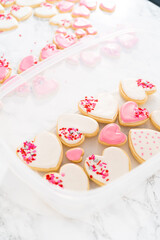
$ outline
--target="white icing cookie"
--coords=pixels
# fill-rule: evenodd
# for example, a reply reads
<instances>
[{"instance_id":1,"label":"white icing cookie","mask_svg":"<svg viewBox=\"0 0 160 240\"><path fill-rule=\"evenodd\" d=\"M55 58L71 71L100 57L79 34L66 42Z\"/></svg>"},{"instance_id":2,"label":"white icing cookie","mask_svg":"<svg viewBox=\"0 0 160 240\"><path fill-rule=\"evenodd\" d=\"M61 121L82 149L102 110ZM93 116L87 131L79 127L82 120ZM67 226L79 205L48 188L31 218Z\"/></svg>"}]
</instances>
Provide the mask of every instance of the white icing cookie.
<instances>
[{"instance_id":1,"label":"white icing cookie","mask_svg":"<svg viewBox=\"0 0 160 240\"><path fill-rule=\"evenodd\" d=\"M67 189L75 191L84 191L89 190L89 183L88 178L84 171L81 167L77 165L72 163L69 163L62 166L59 173L51 172L53 173L47 173L44 177L48 182L59 187L64 188L62 189Z\"/></svg>"},{"instance_id":2,"label":"white icing cookie","mask_svg":"<svg viewBox=\"0 0 160 240\"><path fill-rule=\"evenodd\" d=\"M96 136L99 130L99 126L97 122L95 120L85 116L83 116L79 114L65 114L60 117L59 117L57 125L57 133L60 139L64 145L71 147L77 146L81 144L85 140L85 136L88 137Z\"/></svg>"},{"instance_id":3,"label":"white icing cookie","mask_svg":"<svg viewBox=\"0 0 160 240\"><path fill-rule=\"evenodd\" d=\"M149 159L153 156L160 152L160 132L152 130L153 129L131 129L129 133L129 146L132 153L136 160L141 163Z\"/></svg>"},{"instance_id":4,"label":"white icing cookie","mask_svg":"<svg viewBox=\"0 0 160 240\"><path fill-rule=\"evenodd\" d=\"M130 160L128 156L124 151L119 148L115 147L110 147L105 149L104 150L102 156L94 155L94 154L88 157L85 162L84 167L90 179L99 185L105 185L111 181L112 181L118 178L131 170L131 164Z\"/></svg>"},{"instance_id":5,"label":"white icing cookie","mask_svg":"<svg viewBox=\"0 0 160 240\"><path fill-rule=\"evenodd\" d=\"M21 160L27 164L30 167L35 170L40 171L54 171L58 170L62 161L63 153L62 145L57 136L48 132L43 132L36 136L34 141L27 141L22 144L17 150L17 154Z\"/></svg>"},{"instance_id":6,"label":"white icing cookie","mask_svg":"<svg viewBox=\"0 0 160 240\"><path fill-rule=\"evenodd\" d=\"M15 0L1 0L0 3L1 3L3 7L8 8L14 4L15 2Z\"/></svg>"},{"instance_id":7,"label":"white icing cookie","mask_svg":"<svg viewBox=\"0 0 160 240\"><path fill-rule=\"evenodd\" d=\"M0 3L0 13L4 13L4 8Z\"/></svg>"},{"instance_id":8,"label":"white icing cookie","mask_svg":"<svg viewBox=\"0 0 160 240\"><path fill-rule=\"evenodd\" d=\"M36 8L34 12L34 15L41 18L48 18L52 17L57 14L58 14L58 13L54 5L47 3L42 3L40 7Z\"/></svg>"},{"instance_id":9,"label":"white icing cookie","mask_svg":"<svg viewBox=\"0 0 160 240\"><path fill-rule=\"evenodd\" d=\"M154 126L159 130L160 130L160 110L156 110L152 112L151 115L151 121Z\"/></svg>"},{"instance_id":10,"label":"white icing cookie","mask_svg":"<svg viewBox=\"0 0 160 240\"><path fill-rule=\"evenodd\" d=\"M18 27L18 23L16 19L12 16L9 14L1 14L0 17L0 31L8 31L14 29Z\"/></svg>"},{"instance_id":11,"label":"white icing cookie","mask_svg":"<svg viewBox=\"0 0 160 240\"><path fill-rule=\"evenodd\" d=\"M146 81L142 79L130 79L128 80L122 80L120 83L120 92L123 98L128 101L134 101L139 104L142 104L146 102L149 94L153 94L156 90L156 86L148 81Z\"/></svg>"},{"instance_id":12,"label":"white icing cookie","mask_svg":"<svg viewBox=\"0 0 160 240\"><path fill-rule=\"evenodd\" d=\"M30 7L22 7L17 5L13 5L15 6L12 6L11 11L10 10L11 15L15 17L18 21L22 21L28 19L32 14L32 8Z\"/></svg>"},{"instance_id":13,"label":"white icing cookie","mask_svg":"<svg viewBox=\"0 0 160 240\"><path fill-rule=\"evenodd\" d=\"M117 117L118 111L118 103L114 96L108 93L102 93L98 95L94 97L94 96L89 97L87 96L83 99L79 101L78 105L79 111L83 114L92 118L98 121L99 122L106 123L110 123L115 121Z\"/></svg>"},{"instance_id":14,"label":"white icing cookie","mask_svg":"<svg viewBox=\"0 0 160 240\"><path fill-rule=\"evenodd\" d=\"M71 27L72 22L72 18L70 14L68 13L62 13L64 14L59 14L55 16L54 16L51 18L49 23L52 25L56 25L67 28Z\"/></svg>"},{"instance_id":15,"label":"white icing cookie","mask_svg":"<svg viewBox=\"0 0 160 240\"><path fill-rule=\"evenodd\" d=\"M34 8L40 6L41 3L45 2L45 0L16 0L16 4L20 6L29 6Z\"/></svg>"}]
</instances>

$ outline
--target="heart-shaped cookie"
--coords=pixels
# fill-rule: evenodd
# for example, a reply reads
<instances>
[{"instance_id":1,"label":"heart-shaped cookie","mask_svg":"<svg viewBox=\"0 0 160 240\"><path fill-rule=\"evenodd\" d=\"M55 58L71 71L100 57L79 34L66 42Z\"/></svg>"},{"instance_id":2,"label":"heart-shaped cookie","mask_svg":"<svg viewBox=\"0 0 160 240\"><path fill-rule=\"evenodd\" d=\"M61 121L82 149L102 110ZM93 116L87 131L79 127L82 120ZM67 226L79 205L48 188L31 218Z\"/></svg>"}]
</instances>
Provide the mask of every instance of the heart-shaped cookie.
<instances>
[{"instance_id":1,"label":"heart-shaped cookie","mask_svg":"<svg viewBox=\"0 0 160 240\"><path fill-rule=\"evenodd\" d=\"M88 8L83 5L81 6L79 6L75 7L73 11L72 12L72 17L82 17L89 18L90 16L90 12Z\"/></svg>"},{"instance_id":2,"label":"heart-shaped cookie","mask_svg":"<svg viewBox=\"0 0 160 240\"><path fill-rule=\"evenodd\" d=\"M99 122L106 123L111 123L115 121L117 117L118 111L118 103L114 96L108 93L102 93L98 95L94 97L95 96L88 97L87 95L85 98L80 100L78 104L79 111L83 114L95 119L96 120Z\"/></svg>"},{"instance_id":3,"label":"heart-shaped cookie","mask_svg":"<svg viewBox=\"0 0 160 240\"><path fill-rule=\"evenodd\" d=\"M59 14L55 16L54 16L51 18L49 23L52 25L56 25L67 28L71 27L72 19L71 15L69 13L65 13L63 14Z\"/></svg>"},{"instance_id":4,"label":"heart-shaped cookie","mask_svg":"<svg viewBox=\"0 0 160 240\"><path fill-rule=\"evenodd\" d=\"M96 136L99 130L99 126L97 122L95 120L85 116L83 116L79 114L65 114L60 117L59 117L57 125L57 133L60 139L63 144L70 147L74 147L80 145L85 140L85 136L88 137Z\"/></svg>"},{"instance_id":5,"label":"heart-shaped cookie","mask_svg":"<svg viewBox=\"0 0 160 240\"><path fill-rule=\"evenodd\" d=\"M99 6L101 10L108 12L110 12L110 13L115 11L116 5L114 0L101 0L101 2Z\"/></svg>"},{"instance_id":6,"label":"heart-shaped cookie","mask_svg":"<svg viewBox=\"0 0 160 240\"><path fill-rule=\"evenodd\" d=\"M104 185L114 180L128 172L131 168L131 164L130 160L128 156L124 151L119 148L115 147L109 147L104 150L102 156L94 155L94 154L88 157L85 162L84 167L90 179L99 185Z\"/></svg>"},{"instance_id":7,"label":"heart-shaped cookie","mask_svg":"<svg viewBox=\"0 0 160 240\"><path fill-rule=\"evenodd\" d=\"M17 154L22 161L24 162L31 168L38 171L54 171L58 170L62 161L63 153L63 151L61 143L57 137L55 135L48 132L43 132L36 136L34 140L32 141L25 141L17 150Z\"/></svg>"},{"instance_id":8,"label":"heart-shaped cookie","mask_svg":"<svg viewBox=\"0 0 160 240\"><path fill-rule=\"evenodd\" d=\"M137 104L137 103L130 101L126 102L121 106L121 107L119 111L119 121L121 125L126 126L138 126L144 124L149 118L149 113L147 109L145 108L139 108Z\"/></svg>"},{"instance_id":9,"label":"heart-shaped cookie","mask_svg":"<svg viewBox=\"0 0 160 240\"><path fill-rule=\"evenodd\" d=\"M22 7L17 5L13 5L10 12L12 16L14 16L18 21L22 21L28 19L32 14L32 8L30 7Z\"/></svg>"},{"instance_id":10,"label":"heart-shaped cookie","mask_svg":"<svg viewBox=\"0 0 160 240\"><path fill-rule=\"evenodd\" d=\"M29 6L33 8L39 7L41 3L45 2L45 0L16 0L16 4L20 6Z\"/></svg>"},{"instance_id":11,"label":"heart-shaped cookie","mask_svg":"<svg viewBox=\"0 0 160 240\"><path fill-rule=\"evenodd\" d=\"M82 5L86 7L87 8L92 11L96 9L97 3L97 1L95 0L80 0L80 5Z\"/></svg>"},{"instance_id":12,"label":"heart-shaped cookie","mask_svg":"<svg viewBox=\"0 0 160 240\"><path fill-rule=\"evenodd\" d=\"M69 149L68 152L67 150L65 154L67 158L67 159L73 162L77 162L75 163L80 162L82 161L82 157L84 154L84 150L81 148L71 148L73 149Z\"/></svg>"},{"instance_id":13,"label":"heart-shaped cookie","mask_svg":"<svg viewBox=\"0 0 160 240\"><path fill-rule=\"evenodd\" d=\"M151 113L151 118L150 118L153 125L159 130L160 130L160 110L156 110Z\"/></svg>"},{"instance_id":14,"label":"heart-shaped cookie","mask_svg":"<svg viewBox=\"0 0 160 240\"><path fill-rule=\"evenodd\" d=\"M51 56L60 51L61 50L58 50L55 44L48 44L41 50L39 60L41 61Z\"/></svg>"},{"instance_id":15,"label":"heart-shaped cookie","mask_svg":"<svg viewBox=\"0 0 160 240\"><path fill-rule=\"evenodd\" d=\"M66 189L77 191L82 191L89 190L89 183L88 178L84 171L81 167L77 165L72 163L69 163L64 165L60 168L60 172L58 173L55 172L51 173L47 173L44 177L48 182L59 187Z\"/></svg>"},{"instance_id":16,"label":"heart-shaped cookie","mask_svg":"<svg viewBox=\"0 0 160 240\"><path fill-rule=\"evenodd\" d=\"M126 143L127 139L127 137L122 131L121 133L120 127L116 124L112 123L107 125L103 128L102 129L100 132L98 139L98 141L102 144L109 146L120 146Z\"/></svg>"},{"instance_id":17,"label":"heart-shaped cookie","mask_svg":"<svg viewBox=\"0 0 160 240\"><path fill-rule=\"evenodd\" d=\"M77 38L75 34L69 34L65 35L60 33L61 34L55 34L54 39L55 40L53 40L55 44L56 44L59 49L62 49L67 48L76 43L77 42Z\"/></svg>"},{"instance_id":18,"label":"heart-shaped cookie","mask_svg":"<svg viewBox=\"0 0 160 240\"><path fill-rule=\"evenodd\" d=\"M43 3L39 6L41 7L36 8L34 12L34 15L41 18L50 18L57 14L58 14L58 13L54 5L47 3Z\"/></svg>"},{"instance_id":19,"label":"heart-shaped cookie","mask_svg":"<svg viewBox=\"0 0 160 240\"><path fill-rule=\"evenodd\" d=\"M71 12L73 8L74 4L74 3L67 1L60 1L59 4L58 2L56 6L60 13L64 13Z\"/></svg>"},{"instance_id":20,"label":"heart-shaped cookie","mask_svg":"<svg viewBox=\"0 0 160 240\"><path fill-rule=\"evenodd\" d=\"M30 55L26 57L22 59L22 60L19 65L18 72L19 73L20 73L27 70L28 68L33 67L36 63L37 65L38 61L36 57L31 55Z\"/></svg>"},{"instance_id":21,"label":"heart-shaped cookie","mask_svg":"<svg viewBox=\"0 0 160 240\"><path fill-rule=\"evenodd\" d=\"M75 36L76 34L77 38L80 38L86 36L87 33L86 32L84 29L76 29L75 32Z\"/></svg>"},{"instance_id":22,"label":"heart-shaped cookie","mask_svg":"<svg viewBox=\"0 0 160 240\"><path fill-rule=\"evenodd\" d=\"M85 29L89 27L92 27L91 23L86 19L81 17L77 18L76 18L73 23L72 26L73 29L77 29L80 28Z\"/></svg>"},{"instance_id":23,"label":"heart-shaped cookie","mask_svg":"<svg viewBox=\"0 0 160 240\"><path fill-rule=\"evenodd\" d=\"M0 31L8 31L14 29L18 27L18 23L16 19L12 16L9 14L0 14Z\"/></svg>"},{"instance_id":24,"label":"heart-shaped cookie","mask_svg":"<svg viewBox=\"0 0 160 240\"><path fill-rule=\"evenodd\" d=\"M136 160L141 163L149 159L153 156L160 152L160 132L152 130L153 129L131 129L129 133L129 146L132 153Z\"/></svg>"},{"instance_id":25,"label":"heart-shaped cookie","mask_svg":"<svg viewBox=\"0 0 160 240\"><path fill-rule=\"evenodd\" d=\"M9 62L3 57L1 57L0 60L0 83L2 83L7 80L10 76L12 71L10 67L9 66Z\"/></svg>"},{"instance_id":26,"label":"heart-shaped cookie","mask_svg":"<svg viewBox=\"0 0 160 240\"><path fill-rule=\"evenodd\" d=\"M0 3L1 3L3 7L8 8L14 4L15 2L15 0L1 0Z\"/></svg>"},{"instance_id":27,"label":"heart-shaped cookie","mask_svg":"<svg viewBox=\"0 0 160 240\"><path fill-rule=\"evenodd\" d=\"M134 101L139 104L142 104L146 102L149 94L153 94L156 90L156 86L148 81L146 81L142 79L131 79L127 80L122 80L120 83L119 90L120 88L120 93L125 100L130 101L128 100Z\"/></svg>"}]
</instances>

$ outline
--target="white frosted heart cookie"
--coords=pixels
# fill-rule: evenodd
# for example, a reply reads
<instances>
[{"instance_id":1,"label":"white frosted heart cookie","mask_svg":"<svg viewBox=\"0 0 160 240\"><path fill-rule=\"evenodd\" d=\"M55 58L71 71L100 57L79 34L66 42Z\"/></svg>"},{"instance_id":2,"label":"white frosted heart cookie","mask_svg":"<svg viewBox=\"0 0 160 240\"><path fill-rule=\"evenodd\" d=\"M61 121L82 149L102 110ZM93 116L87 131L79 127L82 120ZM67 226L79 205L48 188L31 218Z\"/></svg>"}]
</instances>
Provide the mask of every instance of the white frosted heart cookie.
<instances>
[{"instance_id":1,"label":"white frosted heart cookie","mask_svg":"<svg viewBox=\"0 0 160 240\"><path fill-rule=\"evenodd\" d=\"M55 6L51 4L47 3L43 3L39 6L41 7L36 8L34 12L34 15L41 18L50 18L54 16L58 13Z\"/></svg>"},{"instance_id":2,"label":"white frosted heart cookie","mask_svg":"<svg viewBox=\"0 0 160 240\"><path fill-rule=\"evenodd\" d=\"M39 7L41 3L45 2L45 0L16 0L16 4L20 6L29 6L34 8Z\"/></svg>"},{"instance_id":3,"label":"white frosted heart cookie","mask_svg":"<svg viewBox=\"0 0 160 240\"><path fill-rule=\"evenodd\" d=\"M120 83L119 90L120 88L120 93L125 100L130 101L134 101L139 104L142 104L146 102L148 97L148 95L153 94L156 90L156 86L152 83L149 82L142 79L130 79L126 80L122 80Z\"/></svg>"},{"instance_id":4,"label":"white frosted heart cookie","mask_svg":"<svg viewBox=\"0 0 160 240\"><path fill-rule=\"evenodd\" d=\"M64 188L62 189L67 189L75 191L84 191L89 190L89 183L88 178L83 169L79 166L75 164L71 163L70 163L62 166L59 173L53 172L45 174L44 179L45 179L50 183L59 187Z\"/></svg>"},{"instance_id":5,"label":"white frosted heart cookie","mask_svg":"<svg viewBox=\"0 0 160 240\"><path fill-rule=\"evenodd\" d=\"M3 7L8 8L12 6L15 2L15 0L1 0L0 3L1 3Z\"/></svg>"},{"instance_id":6,"label":"white frosted heart cookie","mask_svg":"<svg viewBox=\"0 0 160 240\"><path fill-rule=\"evenodd\" d=\"M159 130L160 130L160 110L156 110L152 112L150 118L153 125Z\"/></svg>"},{"instance_id":7,"label":"white frosted heart cookie","mask_svg":"<svg viewBox=\"0 0 160 240\"><path fill-rule=\"evenodd\" d=\"M57 125L57 133L60 139L63 144L70 147L74 147L80 145L85 140L85 136L88 137L96 136L99 130L99 126L97 122L95 120L85 116L83 116L79 114L64 114L60 117L59 117Z\"/></svg>"},{"instance_id":8,"label":"white frosted heart cookie","mask_svg":"<svg viewBox=\"0 0 160 240\"><path fill-rule=\"evenodd\" d=\"M17 154L22 161L24 162L31 168L38 171L54 171L58 170L62 161L63 153L62 145L57 136L48 132L43 132L41 133L35 137L35 140L31 141L25 141L17 150Z\"/></svg>"},{"instance_id":9,"label":"white frosted heart cookie","mask_svg":"<svg viewBox=\"0 0 160 240\"><path fill-rule=\"evenodd\" d=\"M79 111L83 114L92 118L98 121L98 122L107 123L111 123L115 121L117 117L118 111L118 103L114 96L110 94L106 93L102 93L94 97L94 96L89 97L87 96L83 99L80 100L78 104Z\"/></svg>"},{"instance_id":10,"label":"white frosted heart cookie","mask_svg":"<svg viewBox=\"0 0 160 240\"><path fill-rule=\"evenodd\" d=\"M52 17L49 22L51 25L58 25L58 26L67 28L71 27L72 22L72 18L70 14L68 13L62 13L64 14L59 14L55 16Z\"/></svg>"},{"instance_id":11,"label":"white frosted heart cookie","mask_svg":"<svg viewBox=\"0 0 160 240\"><path fill-rule=\"evenodd\" d=\"M9 31L14 29L18 27L18 23L16 19L12 16L9 14L0 14L0 31Z\"/></svg>"},{"instance_id":12,"label":"white frosted heart cookie","mask_svg":"<svg viewBox=\"0 0 160 240\"><path fill-rule=\"evenodd\" d=\"M160 152L160 132L152 130L153 129L131 129L129 133L129 146L132 153L136 160L141 163L145 162L153 156Z\"/></svg>"},{"instance_id":13,"label":"white frosted heart cookie","mask_svg":"<svg viewBox=\"0 0 160 240\"><path fill-rule=\"evenodd\" d=\"M84 166L85 170L88 175L90 179L99 185L105 185L110 182L118 178L131 170L131 164L130 160L128 156L124 151L119 148L115 147L111 147L104 149L102 156L94 155L94 154L88 157L85 162Z\"/></svg>"},{"instance_id":14,"label":"white frosted heart cookie","mask_svg":"<svg viewBox=\"0 0 160 240\"><path fill-rule=\"evenodd\" d=\"M32 8L30 7L22 7L17 5L13 5L10 12L12 16L16 18L18 21L22 21L28 19L32 14Z\"/></svg>"}]
</instances>

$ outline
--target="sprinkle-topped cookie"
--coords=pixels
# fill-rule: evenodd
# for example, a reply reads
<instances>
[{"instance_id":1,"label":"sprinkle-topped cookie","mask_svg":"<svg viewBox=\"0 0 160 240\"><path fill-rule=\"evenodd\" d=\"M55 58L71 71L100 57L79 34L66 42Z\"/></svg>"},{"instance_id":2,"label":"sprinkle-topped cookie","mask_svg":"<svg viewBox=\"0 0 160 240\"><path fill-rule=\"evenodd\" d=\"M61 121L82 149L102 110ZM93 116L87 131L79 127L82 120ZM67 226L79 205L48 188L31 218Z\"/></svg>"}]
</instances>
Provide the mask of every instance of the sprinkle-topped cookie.
<instances>
[{"instance_id":1,"label":"sprinkle-topped cookie","mask_svg":"<svg viewBox=\"0 0 160 240\"><path fill-rule=\"evenodd\" d=\"M32 14L32 8L30 7L22 7L17 5L13 5L10 12L12 16L14 16L18 21L22 21L28 19Z\"/></svg>"},{"instance_id":2,"label":"sprinkle-topped cookie","mask_svg":"<svg viewBox=\"0 0 160 240\"><path fill-rule=\"evenodd\" d=\"M11 73L11 68L9 66L9 62L3 57L1 57L0 60L0 83L2 83L10 77Z\"/></svg>"},{"instance_id":3,"label":"sprinkle-topped cookie","mask_svg":"<svg viewBox=\"0 0 160 240\"><path fill-rule=\"evenodd\" d=\"M18 27L18 23L16 19L12 16L9 14L0 14L0 31L8 31L14 29Z\"/></svg>"}]
</instances>

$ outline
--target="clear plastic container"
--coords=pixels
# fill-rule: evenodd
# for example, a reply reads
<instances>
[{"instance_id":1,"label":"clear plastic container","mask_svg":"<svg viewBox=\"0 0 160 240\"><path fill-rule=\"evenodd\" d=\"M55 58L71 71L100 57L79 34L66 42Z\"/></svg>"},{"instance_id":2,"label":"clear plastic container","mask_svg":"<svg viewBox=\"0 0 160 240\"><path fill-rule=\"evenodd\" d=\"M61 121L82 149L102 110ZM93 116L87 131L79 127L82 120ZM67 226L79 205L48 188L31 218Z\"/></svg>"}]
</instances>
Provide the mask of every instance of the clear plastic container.
<instances>
[{"instance_id":1,"label":"clear plastic container","mask_svg":"<svg viewBox=\"0 0 160 240\"><path fill-rule=\"evenodd\" d=\"M120 106L123 101L118 92L118 86L121 79L133 77L142 77L155 82L158 89L160 76L159 69L159 59L160 51L159 46L160 36L154 38L146 32L138 32L136 36L134 30L122 30L106 36L86 39L48 59L14 78L0 88L0 98L2 102L2 106L0 118L0 129L1 135L0 142L1 152L5 154L3 160L7 161L14 172L24 183L29 185L33 190L41 196L44 201L59 212L66 216L76 218L83 218L108 206L114 201L118 203L117 199L138 186L143 181L160 168L160 154L154 157L141 165L136 162L129 151L127 144L123 147L128 153L131 158L133 170L115 181L103 187L96 187L96 184L91 183L92 190L85 192L74 192L58 188L44 181L41 175L28 167L16 156L16 149L23 141L32 139L40 132L44 130L54 132L58 116L67 112L77 112L77 105L78 101L81 97L106 91L114 94L119 100ZM96 137L85 140L87 141L82 145L85 149L85 156L94 153L100 155L105 147L97 143ZM160 108L159 89L157 93L149 97L148 101L145 105L150 111ZM109 53L104 51L104 46L109 43L115 43L119 52ZM91 56L96 58L95 62L86 63L82 57L84 53L91 54ZM126 34L133 36L133 39L124 41ZM149 122L144 127L154 128ZM124 127L121 129L127 133L129 129ZM67 161L64 156L63 163ZM100 127L105 126L101 123Z\"/></svg>"}]
</instances>

